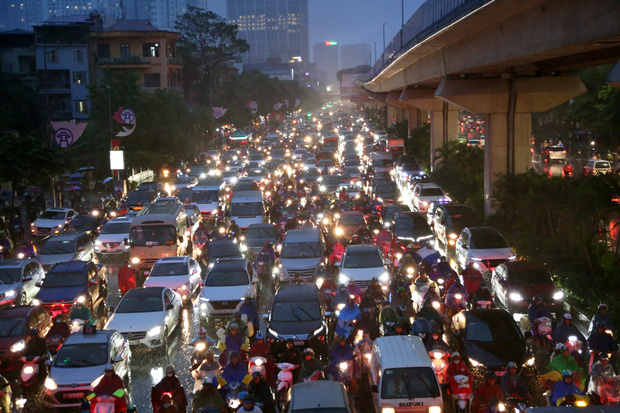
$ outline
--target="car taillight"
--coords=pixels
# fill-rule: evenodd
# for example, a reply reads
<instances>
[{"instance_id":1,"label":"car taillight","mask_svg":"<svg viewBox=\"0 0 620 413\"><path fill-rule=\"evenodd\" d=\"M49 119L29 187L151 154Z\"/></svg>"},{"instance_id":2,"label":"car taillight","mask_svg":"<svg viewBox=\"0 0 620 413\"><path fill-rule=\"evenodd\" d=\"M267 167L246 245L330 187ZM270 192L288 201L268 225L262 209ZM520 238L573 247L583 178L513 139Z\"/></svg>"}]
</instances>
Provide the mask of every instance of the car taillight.
<instances>
[{"instance_id":1,"label":"car taillight","mask_svg":"<svg viewBox=\"0 0 620 413\"><path fill-rule=\"evenodd\" d=\"M326 337L323 335L319 336L318 337L319 341L324 342L325 342Z\"/></svg>"},{"instance_id":2,"label":"car taillight","mask_svg":"<svg viewBox=\"0 0 620 413\"><path fill-rule=\"evenodd\" d=\"M268 337L267 340L269 343L273 343L275 340L272 338Z\"/></svg>"}]
</instances>

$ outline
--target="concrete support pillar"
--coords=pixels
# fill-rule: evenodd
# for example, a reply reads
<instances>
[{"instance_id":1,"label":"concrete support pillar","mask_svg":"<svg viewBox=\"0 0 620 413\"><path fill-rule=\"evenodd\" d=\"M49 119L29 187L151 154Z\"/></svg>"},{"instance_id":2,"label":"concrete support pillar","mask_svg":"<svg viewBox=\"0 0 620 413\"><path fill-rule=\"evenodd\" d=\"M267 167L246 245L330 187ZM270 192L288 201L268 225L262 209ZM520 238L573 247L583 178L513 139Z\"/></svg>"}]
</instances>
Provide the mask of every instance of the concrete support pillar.
<instances>
[{"instance_id":1,"label":"concrete support pillar","mask_svg":"<svg viewBox=\"0 0 620 413\"><path fill-rule=\"evenodd\" d=\"M400 108L388 104L387 107L387 126L385 127L389 127L393 125L393 119L397 119L395 120L398 121L398 113L400 110Z\"/></svg>"},{"instance_id":2,"label":"concrete support pillar","mask_svg":"<svg viewBox=\"0 0 620 413\"><path fill-rule=\"evenodd\" d=\"M420 110L412 107L413 108L406 109L407 120L408 122L408 127L409 131L420 127L421 125L421 117Z\"/></svg>"},{"instance_id":3,"label":"concrete support pillar","mask_svg":"<svg viewBox=\"0 0 620 413\"><path fill-rule=\"evenodd\" d=\"M430 134L431 169L434 169L436 165L436 150L449 142L457 140L458 136L458 110L448 110L448 104L444 102L444 109L431 111Z\"/></svg>"}]
</instances>

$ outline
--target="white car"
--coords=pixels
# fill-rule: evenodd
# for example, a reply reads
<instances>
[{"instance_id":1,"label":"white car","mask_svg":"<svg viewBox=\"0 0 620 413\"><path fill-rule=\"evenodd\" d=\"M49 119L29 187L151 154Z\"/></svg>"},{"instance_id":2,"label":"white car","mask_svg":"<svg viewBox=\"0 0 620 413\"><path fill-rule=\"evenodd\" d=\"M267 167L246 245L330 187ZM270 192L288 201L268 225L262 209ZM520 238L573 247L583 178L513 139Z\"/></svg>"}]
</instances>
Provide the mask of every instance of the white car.
<instances>
[{"instance_id":1,"label":"white car","mask_svg":"<svg viewBox=\"0 0 620 413\"><path fill-rule=\"evenodd\" d=\"M204 281L200 297L200 316L202 319L213 320L226 317L231 317L240 307L245 297L249 296L256 299L258 279L253 274L252 267L246 259L240 258L232 258L234 259L219 260L215 262Z\"/></svg>"},{"instance_id":2,"label":"white car","mask_svg":"<svg viewBox=\"0 0 620 413\"><path fill-rule=\"evenodd\" d=\"M30 233L34 236L55 236L61 234L66 226L77 214L74 210L66 208L48 208L40 214L36 220L31 223Z\"/></svg>"},{"instance_id":3,"label":"white car","mask_svg":"<svg viewBox=\"0 0 620 413\"><path fill-rule=\"evenodd\" d=\"M303 155L309 152L305 149L298 148L293 151L292 157L293 161L299 161L301 160Z\"/></svg>"},{"instance_id":4,"label":"white car","mask_svg":"<svg viewBox=\"0 0 620 413\"><path fill-rule=\"evenodd\" d=\"M144 287L167 287L177 292L181 297L184 303L190 302L192 298L199 291L201 276L201 268L197 261L189 257L183 256L181 257L168 257L160 258L154 265L150 271L147 278L144 283Z\"/></svg>"},{"instance_id":5,"label":"white car","mask_svg":"<svg viewBox=\"0 0 620 413\"><path fill-rule=\"evenodd\" d=\"M469 263L474 262L476 268L480 271L491 271L500 264L504 262L516 259L516 256L501 233L492 227L469 227L463 229L456 243L455 249L457 262L461 268L465 268Z\"/></svg>"},{"instance_id":6,"label":"white car","mask_svg":"<svg viewBox=\"0 0 620 413\"><path fill-rule=\"evenodd\" d=\"M380 284L387 287L390 282L389 271L382 255L376 245L349 245L341 261L336 264L339 268L338 284L343 284L348 285L349 281L353 279L355 284L362 287L366 287L372 283L372 277L378 278Z\"/></svg>"},{"instance_id":7,"label":"white car","mask_svg":"<svg viewBox=\"0 0 620 413\"><path fill-rule=\"evenodd\" d=\"M129 228L133 218L124 216L115 218L107 222L102 229L101 232L94 242L94 249L96 254L107 255L119 255L125 253L129 254L129 245L124 245L124 240L129 238Z\"/></svg>"},{"instance_id":8,"label":"white car","mask_svg":"<svg viewBox=\"0 0 620 413\"><path fill-rule=\"evenodd\" d=\"M96 330L88 334L77 332L68 337L53 360L49 374L44 383L44 403L47 407L56 408L72 408L79 407L86 396L90 395L104 374L105 364L113 364L115 373L123 379L126 387L129 381L129 369L131 353L127 340L115 330Z\"/></svg>"},{"instance_id":9,"label":"white car","mask_svg":"<svg viewBox=\"0 0 620 413\"><path fill-rule=\"evenodd\" d=\"M443 191L438 185L431 183L419 183L414 187L412 195L414 209L422 213L426 213L428 210L431 203L451 202L451 199L445 195Z\"/></svg>"},{"instance_id":10,"label":"white car","mask_svg":"<svg viewBox=\"0 0 620 413\"><path fill-rule=\"evenodd\" d=\"M147 288L136 288L129 291L122 298L106 324L105 328L119 330L128 341L130 345L143 345L149 348L156 348L161 347L166 352L170 336L179 323L182 304L182 299L180 295L167 287L149 287Z\"/></svg>"},{"instance_id":11,"label":"white car","mask_svg":"<svg viewBox=\"0 0 620 413\"><path fill-rule=\"evenodd\" d=\"M194 176L187 176L181 175L183 176L178 176L175 181L171 188L172 191L177 191L186 188L191 188L197 185L198 183L198 179Z\"/></svg>"}]
</instances>

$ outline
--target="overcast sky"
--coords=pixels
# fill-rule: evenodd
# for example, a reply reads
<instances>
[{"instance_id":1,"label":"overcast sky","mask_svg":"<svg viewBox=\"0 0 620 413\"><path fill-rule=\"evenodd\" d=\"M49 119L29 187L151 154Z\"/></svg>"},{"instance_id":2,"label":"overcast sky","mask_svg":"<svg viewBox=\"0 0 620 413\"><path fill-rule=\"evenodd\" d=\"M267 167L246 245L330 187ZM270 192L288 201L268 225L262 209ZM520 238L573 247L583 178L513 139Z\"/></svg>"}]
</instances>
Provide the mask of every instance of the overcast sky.
<instances>
[{"instance_id":1,"label":"overcast sky","mask_svg":"<svg viewBox=\"0 0 620 413\"><path fill-rule=\"evenodd\" d=\"M387 23L385 30L386 45L395 36L401 26L401 1L404 3L404 10L405 22L423 2L422 0L309 0L310 50L311 56L314 43L329 41L336 41L341 45L360 43L366 43L370 45L374 57L374 42L377 41L377 53L381 53L383 40L382 27L383 23ZM226 0L208 0L208 5L210 9L226 18Z\"/></svg>"}]
</instances>

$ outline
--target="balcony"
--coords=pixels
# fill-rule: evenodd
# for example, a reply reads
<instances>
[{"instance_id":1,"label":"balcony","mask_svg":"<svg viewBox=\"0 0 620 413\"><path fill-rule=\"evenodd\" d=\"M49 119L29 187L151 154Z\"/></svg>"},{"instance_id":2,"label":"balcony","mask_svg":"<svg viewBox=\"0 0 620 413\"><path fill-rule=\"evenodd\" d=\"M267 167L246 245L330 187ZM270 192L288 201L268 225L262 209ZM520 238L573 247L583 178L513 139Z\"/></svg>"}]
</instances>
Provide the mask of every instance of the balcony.
<instances>
[{"instance_id":1,"label":"balcony","mask_svg":"<svg viewBox=\"0 0 620 413\"><path fill-rule=\"evenodd\" d=\"M112 65L119 66L126 65L130 66L141 65L151 65L151 61L149 57L133 56L134 57L122 58L98 58L98 65Z\"/></svg>"},{"instance_id":2,"label":"balcony","mask_svg":"<svg viewBox=\"0 0 620 413\"><path fill-rule=\"evenodd\" d=\"M182 59L179 57L168 57L168 64L173 65L182 65Z\"/></svg>"}]
</instances>

